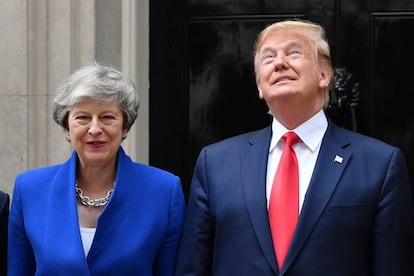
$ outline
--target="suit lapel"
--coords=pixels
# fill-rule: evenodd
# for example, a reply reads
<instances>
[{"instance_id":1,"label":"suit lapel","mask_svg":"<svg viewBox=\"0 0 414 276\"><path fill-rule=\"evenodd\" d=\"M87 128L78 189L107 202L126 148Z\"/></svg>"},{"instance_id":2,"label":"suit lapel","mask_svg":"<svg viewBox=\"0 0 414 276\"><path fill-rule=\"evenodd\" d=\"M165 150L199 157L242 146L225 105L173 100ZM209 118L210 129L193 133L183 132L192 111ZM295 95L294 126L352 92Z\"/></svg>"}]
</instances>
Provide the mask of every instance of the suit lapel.
<instances>
[{"instance_id":1,"label":"suit lapel","mask_svg":"<svg viewBox=\"0 0 414 276\"><path fill-rule=\"evenodd\" d=\"M132 165L131 159L127 156L122 148L120 148L118 154L117 177L113 194L98 219L98 223L93 243L88 256L88 262L92 262L107 245L110 240L110 237L114 234L124 218L130 209L131 201L125 201L121 195L135 192L134 191L132 185L137 184L132 179L130 173L134 172ZM138 193L136 200L140 200Z\"/></svg>"},{"instance_id":2,"label":"suit lapel","mask_svg":"<svg viewBox=\"0 0 414 276\"><path fill-rule=\"evenodd\" d=\"M74 151L70 159L60 167L53 179L51 185L50 195L48 206L54 206L54 208L50 208L45 216L46 216L45 236L47 237L47 247L50 254L56 254L62 258L72 259L78 256L76 261L73 262L79 265L71 271L82 271L85 275L89 275L88 269L84 253L80 234L78 218L76 196L74 187L76 170L77 156Z\"/></svg>"},{"instance_id":3,"label":"suit lapel","mask_svg":"<svg viewBox=\"0 0 414 276\"><path fill-rule=\"evenodd\" d=\"M347 149L349 143L344 136L340 136L344 133L337 127L330 123L322 143L313 174L304 201L302 209L292 242L281 273L282 275L293 262L304 246L312 231L334 192L338 182L345 168L351 157L351 151Z\"/></svg>"},{"instance_id":4,"label":"suit lapel","mask_svg":"<svg viewBox=\"0 0 414 276\"><path fill-rule=\"evenodd\" d=\"M271 136L271 128L269 127L255 133L246 143L242 151L241 158L242 186L249 215L258 240L263 251L269 263L275 272L276 274L278 270L274 252L271 234L268 220L268 216L266 200L266 176L267 160Z\"/></svg>"},{"instance_id":5,"label":"suit lapel","mask_svg":"<svg viewBox=\"0 0 414 276\"><path fill-rule=\"evenodd\" d=\"M48 205L57 207L50 209L46 215L48 217L45 234L49 243L49 251L53 254L61 255L64 253L71 256L67 258L75 258L72 256L77 256L76 262L78 266L72 268L75 270L82 271L83 275L89 275L89 264L93 263L95 259L106 246L111 236L116 230L128 212L131 202L124 201L120 194L125 194L131 192L131 185L137 184L130 179L130 172L133 172L132 163L121 147L118 154L118 166L116 184L115 188L110 200L99 217L97 230L87 260L84 256L83 247L79 227L76 197L74 188L76 173L77 156L74 151L71 157L58 171L51 184L50 200L54 202ZM63 244L65 248L64 252L61 249ZM62 231L63 226L68 231Z\"/></svg>"}]
</instances>

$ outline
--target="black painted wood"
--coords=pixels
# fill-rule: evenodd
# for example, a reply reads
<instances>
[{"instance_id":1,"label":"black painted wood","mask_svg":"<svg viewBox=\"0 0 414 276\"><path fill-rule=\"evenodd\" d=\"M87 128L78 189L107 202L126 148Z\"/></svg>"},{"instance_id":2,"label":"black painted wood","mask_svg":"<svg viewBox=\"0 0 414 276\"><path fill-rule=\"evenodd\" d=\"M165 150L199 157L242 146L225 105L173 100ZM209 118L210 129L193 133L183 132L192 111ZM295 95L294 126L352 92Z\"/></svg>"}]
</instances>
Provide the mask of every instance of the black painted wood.
<instances>
[{"instance_id":1,"label":"black painted wood","mask_svg":"<svg viewBox=\"0 0 414 276\"><path fill-rule=\"evenodd\" d=\"M296 0L235 0L150 0L150 163L178 174L182 179L184 190L187 195L196 157L203 146L234 135L263 127L271 122L265 104L258 99L253 70L253 45L257 34L266 24L288 18L305 18L322 24L326 29L331 48L334 66L346 70L358 84L358 104L354 108L330 109L330 115L332 119L343 126L378 138L401 147L406 155L410 171L414 176L414 132L413 123L414 117L410 113L411 76L414 57L414 46L408 38L414 28L414 8L410 1L396 0L388 1L370 0L312 0L308 1ZM355 125L351 120L354 111Z\"/></svg>"}]
</instances>

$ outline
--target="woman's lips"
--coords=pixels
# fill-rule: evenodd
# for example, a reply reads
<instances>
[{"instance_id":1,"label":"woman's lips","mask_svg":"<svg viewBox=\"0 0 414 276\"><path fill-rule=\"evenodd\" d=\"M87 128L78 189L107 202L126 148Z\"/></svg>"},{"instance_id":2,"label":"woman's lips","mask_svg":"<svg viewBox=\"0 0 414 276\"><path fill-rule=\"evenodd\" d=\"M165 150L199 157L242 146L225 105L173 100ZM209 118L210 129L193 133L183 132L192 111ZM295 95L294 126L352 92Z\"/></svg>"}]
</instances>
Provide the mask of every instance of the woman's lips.
<instances>
[{"instance_id":1,"label":"woman's lips","mask_svg":"<svg viewBox=\"0 0 414 276\"><path fill-rule=\"evenodd\" d=\"M92 147L97 147L95 148L101 147L106 144L105 143L104 141L89 141L91 142L87 142L87 146L88 145Z\"/></svg>"}]
</instances>

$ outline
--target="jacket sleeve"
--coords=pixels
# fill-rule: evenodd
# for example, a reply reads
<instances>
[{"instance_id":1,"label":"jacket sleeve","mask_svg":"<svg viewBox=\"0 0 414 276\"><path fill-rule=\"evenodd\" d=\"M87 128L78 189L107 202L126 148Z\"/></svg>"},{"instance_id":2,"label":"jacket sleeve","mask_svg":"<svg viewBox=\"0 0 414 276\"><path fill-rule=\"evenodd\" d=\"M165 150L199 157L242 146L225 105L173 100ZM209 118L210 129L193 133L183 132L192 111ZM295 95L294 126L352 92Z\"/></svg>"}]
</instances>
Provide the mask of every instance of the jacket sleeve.
<instances>
[{"instance_id":1,"label":"jacket sleeve","mask_svg":"<svg viewBox=\"0 0 414 276\"><path fill-rule=\"evenodd\" d=\"M13 276L34 275L35 271L35 261L33 252L30 243L26 234L24 226L23 211L24 207L22 202L21 193L21 184L17 178L15 185L9 219L8 242L8 275Z\"/></svg>"},{"instance_id":2,"label":"jacket sleeve","mask_svg":"<svg viewBox=\"0 0 414 276\"><path fill-rule=\"evenodd\" d=\"M196 164L193 178L191 183L190 194L186 213L181 241L178 258L176 275L212 275L213 244L214 236L212 226L212 220L209 207L208 192L205 164L206 163L205 156L206 158L205 150L202 150Z\"/></svg>"},{"instance_id":3,"label":"jacket sleeve","mask_svg":"<svg viewBox=\"0 0 414 276\"><path fill-rule=\"evenodd\" d=\"M379 201L378 208L374 223L373 236L373 275L414 275L414 212L405 160L400 150L396 149L390 159Z\"/></svg>"},{"instance_id":4,"label":"jacket sleeve","mask_svg":"<svg viewBox=\"0 0 414 276\"><path fill-rule=\"evenodd\" d=\"M178 247L181 234L182 226L184 218L185 207L185 203L181 185L181 183L178 177L175 177L175 181L172 188L169 206L168 215L168 219L167 228L165 233L165 237L163 240L155 260L153 269L154 275L165 276L173 276L175 272Z\"/></svg>"}]
</instances>

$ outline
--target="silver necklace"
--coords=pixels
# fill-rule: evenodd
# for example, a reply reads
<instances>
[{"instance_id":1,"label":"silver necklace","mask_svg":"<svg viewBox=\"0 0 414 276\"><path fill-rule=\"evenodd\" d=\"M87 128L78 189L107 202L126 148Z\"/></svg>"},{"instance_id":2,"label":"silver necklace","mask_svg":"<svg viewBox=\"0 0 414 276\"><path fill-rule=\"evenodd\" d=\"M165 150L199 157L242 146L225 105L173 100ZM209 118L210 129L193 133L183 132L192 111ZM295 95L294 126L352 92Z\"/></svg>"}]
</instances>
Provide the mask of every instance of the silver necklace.
<instances>
[{"instance_id":1,"label":"silver necklace","mask_svg":"<svg viewBox=\"0 0 414 276\"><path fill-rule=\"evenodd\" d=\"M92 199L85 195L83 193L82 189L78 186L78 182L76 180L75 185L76 194L82 204L88 207L98 207L105 206L109 200L112 194L114 189L113 188L108 191L106 196L102 198Z\"/></svg>"}]
</instances>

